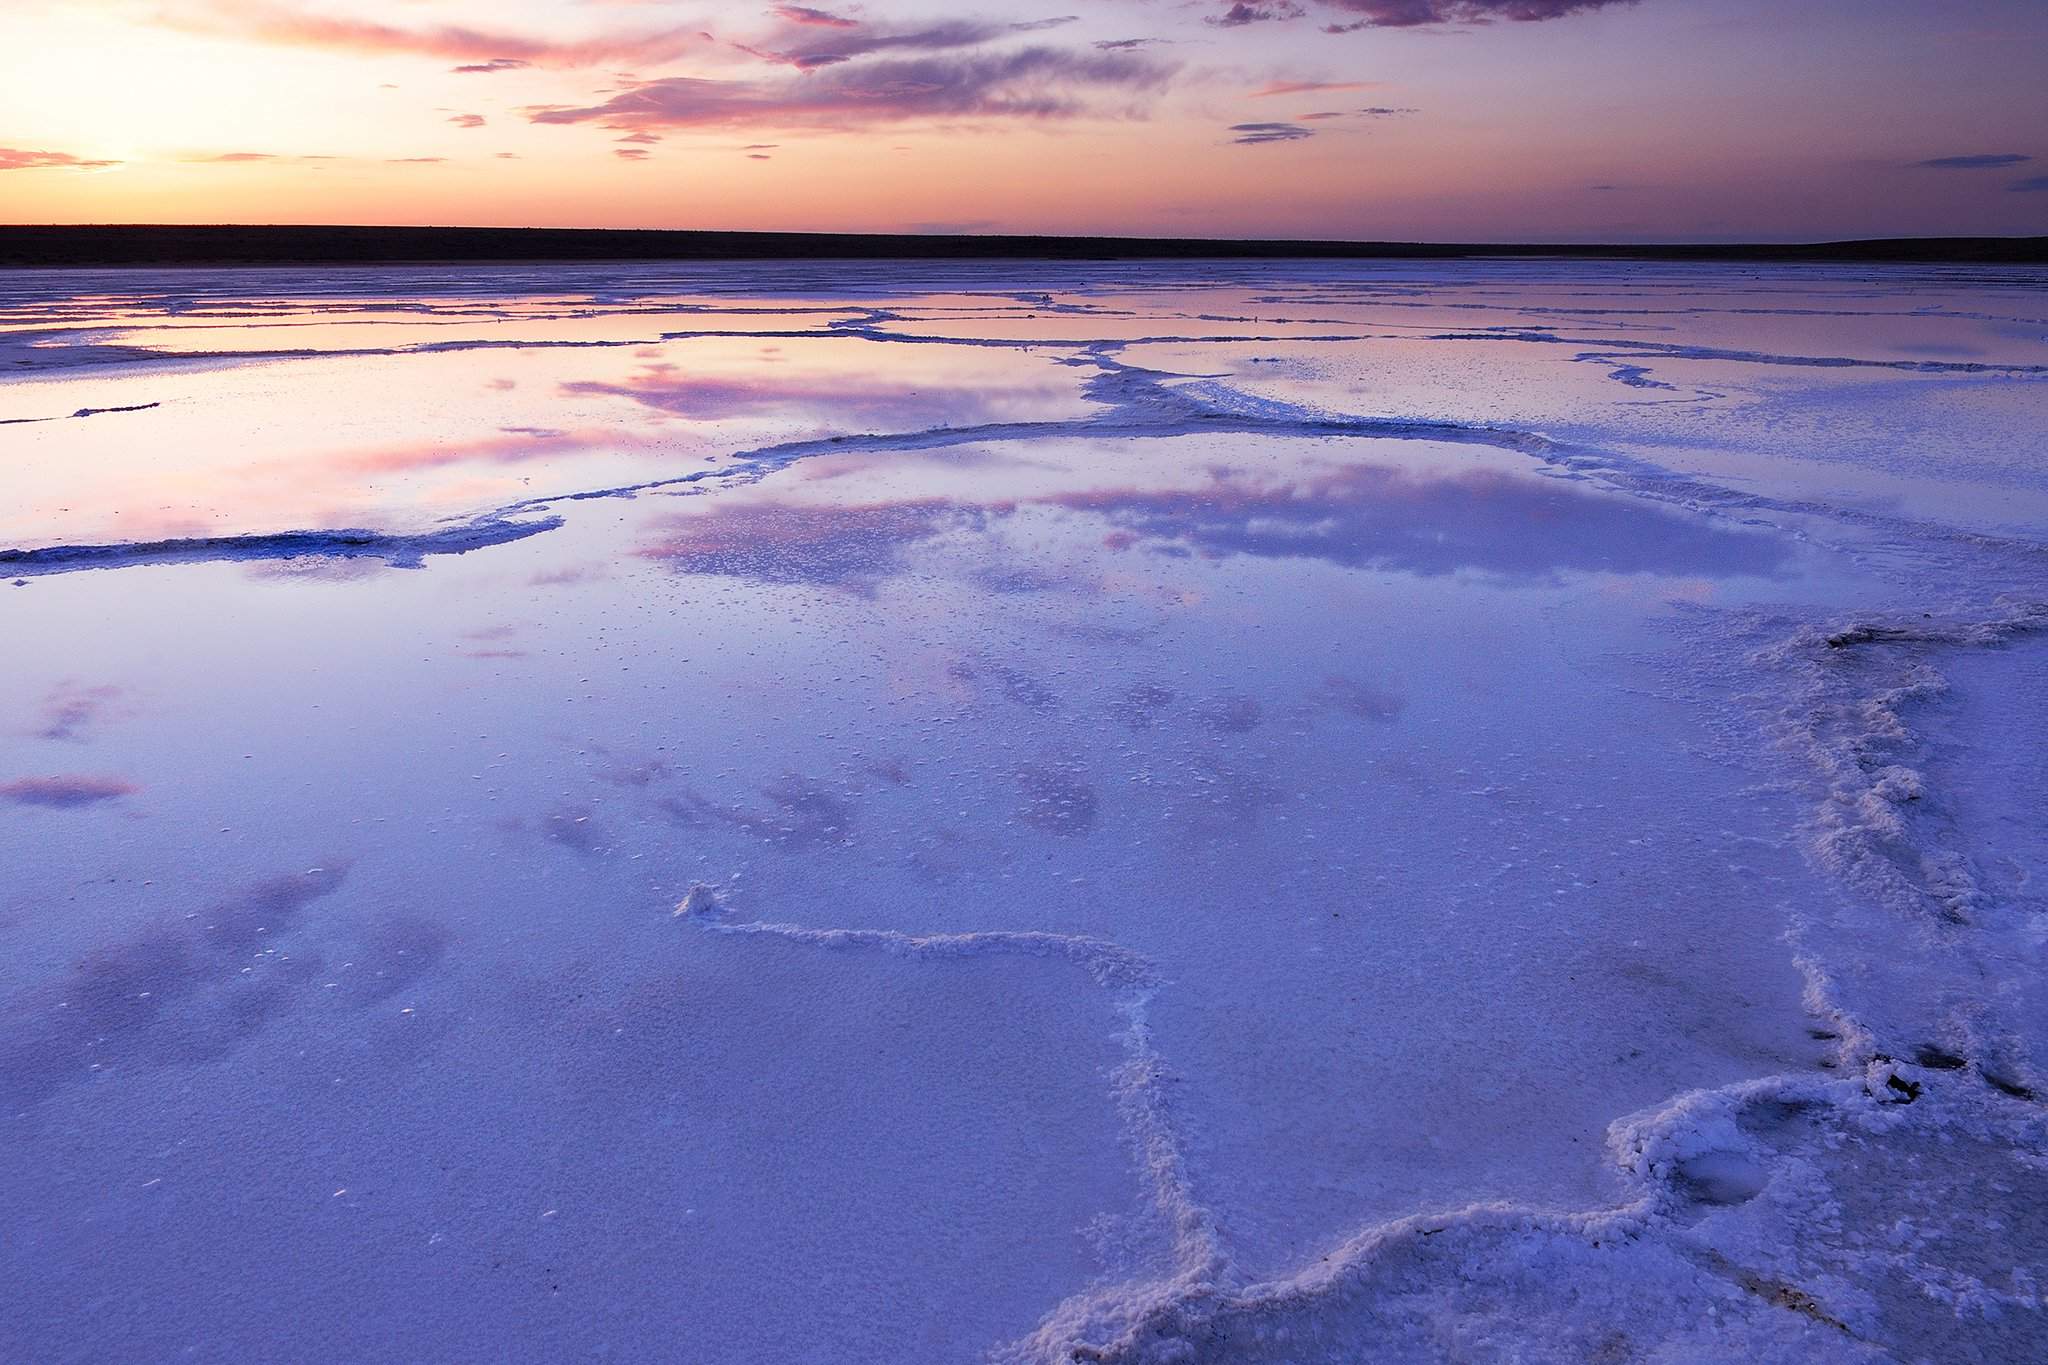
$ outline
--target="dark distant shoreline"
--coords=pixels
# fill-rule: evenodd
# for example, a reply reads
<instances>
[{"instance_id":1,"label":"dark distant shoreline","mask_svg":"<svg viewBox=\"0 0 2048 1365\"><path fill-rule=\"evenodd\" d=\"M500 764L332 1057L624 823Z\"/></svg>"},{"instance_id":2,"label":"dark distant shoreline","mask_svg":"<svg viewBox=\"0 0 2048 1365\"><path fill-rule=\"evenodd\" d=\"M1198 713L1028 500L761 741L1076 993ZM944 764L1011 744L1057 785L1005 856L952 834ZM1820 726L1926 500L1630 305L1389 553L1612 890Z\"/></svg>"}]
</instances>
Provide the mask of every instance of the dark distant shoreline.
<instances>
[{"instance_id":1,"label":"dark distant shoreline","mask_svg":"<svg viewBox=\"0 0 2048 1365\"><path fill-rule=\"evenodd\" d=\"M302 226L60 225L0 227L0 268L55 267L407 264L496 262L911 260L920 261L1013 260L1084 261L1307 259L1463 259L1517 257L1685 261L2048 264L2048 237L1899 238L1799 244L1471 244L1234 239L972 235L849 234L620 229Z\"/></svg>"}]
</instances>

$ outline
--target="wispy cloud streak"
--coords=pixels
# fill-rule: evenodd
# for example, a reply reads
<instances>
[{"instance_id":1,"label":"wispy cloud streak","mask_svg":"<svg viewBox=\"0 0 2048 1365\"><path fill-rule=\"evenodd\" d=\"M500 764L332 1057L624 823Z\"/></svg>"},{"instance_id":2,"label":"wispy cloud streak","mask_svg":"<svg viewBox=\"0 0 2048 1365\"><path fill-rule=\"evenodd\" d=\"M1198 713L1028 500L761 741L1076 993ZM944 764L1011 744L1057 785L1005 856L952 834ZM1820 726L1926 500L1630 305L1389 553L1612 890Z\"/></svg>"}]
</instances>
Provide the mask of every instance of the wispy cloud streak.
<instances>
[{"instance_id":1,"label":"wispy cloud streak","mask_svg":"<svg viewBox=\"0 0 2048 1365\"><path fill-rule=\"evenodd\" d=\"M600 34L586 39L562 40L465 25L405 27L372 20L312 14L262 0L214 0L208 5L160 13L158 23L188 32L273 44L356 53L425 56L459 62L458 72L488 72L531 66L570 68L619 63L659 63L705 47L713 40L695 27Z\"/></svg>"},{"instance_id":2,"label":"wispy cloud streak","mask_svg":"<svg viewBox=\"0 0 2048 1365\"><path fill-rule=\"evenodd\" d=\"M35 150L0 147L0 171L36 169L62 169L85 170L105 168L121 164L117 161L87 159L68 153L43 150Z\"/></svg>"},{"instance_id":3,"label":"wispy cloud streak","mask_svg":"<svg viewBox=\"0 0 2048 1365\"><path fill-rule=\"evenodd\" d=\"M750 126L826 130L856 128L923 118L979 118L1048 119L1074 117L1096 108L1105 98L1144 96L1164 86L1172 68L1122 52L1076 52L1037 46L1006 52L865 62L824 69L790 80L764 82L675 77L643 82L599 104L583 107L545 107L528 111L533 122L544 124L598 123L624 129Z\"/></svg>"}]
</instances>

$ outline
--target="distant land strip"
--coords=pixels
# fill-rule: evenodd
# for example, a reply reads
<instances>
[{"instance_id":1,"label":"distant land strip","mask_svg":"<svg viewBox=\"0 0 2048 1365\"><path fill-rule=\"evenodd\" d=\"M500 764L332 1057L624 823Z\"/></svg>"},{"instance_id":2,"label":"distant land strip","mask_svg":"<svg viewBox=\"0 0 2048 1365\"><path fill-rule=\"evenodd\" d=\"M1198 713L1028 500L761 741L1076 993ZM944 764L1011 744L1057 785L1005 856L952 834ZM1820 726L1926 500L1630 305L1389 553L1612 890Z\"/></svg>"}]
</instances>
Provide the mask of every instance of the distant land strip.
<instances>
[{"instance_id":1,"label":"distant land strip","mask_svg":"<svg viewBox=\"0 0 2048 1365\"><path fill-rule=\"evenodd\" d=\"M1016 235L943 235L474 227L83 225L0 226L0 268L207 265L294 265L576 261L904 260L911 261L989 260L1444 259L1519 257L1751 262L1899 262L1981 264L2048 264L2048 237L1951 237L1875 239L1816 243L1661 244L1443 243Z\"/></svg>"}]
</instances>

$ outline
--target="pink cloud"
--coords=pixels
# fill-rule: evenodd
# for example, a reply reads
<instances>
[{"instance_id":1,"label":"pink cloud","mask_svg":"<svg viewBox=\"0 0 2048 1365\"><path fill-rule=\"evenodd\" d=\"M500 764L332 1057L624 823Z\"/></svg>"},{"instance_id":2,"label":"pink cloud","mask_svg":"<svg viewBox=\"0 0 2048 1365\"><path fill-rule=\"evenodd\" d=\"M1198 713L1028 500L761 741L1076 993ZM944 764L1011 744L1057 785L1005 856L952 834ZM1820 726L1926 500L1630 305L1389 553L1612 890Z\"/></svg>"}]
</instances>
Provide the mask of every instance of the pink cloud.
<instances>
[{"instance_id":1,"label":"pink cloud","mask_svg":"<svg viewBox=\"0 0 2048 1365\"><path fill-rule=\"evenodd\" d=\"M0 171L30 169L99 169L122 164L118 161L84 159L68 153L0 147Z\"/></svg>"},{"instance_id":2,"label":"pink cloud","mask_svg":"<svg viewBox=\"0 0 2048 1365\"><path fill-rule=\"evenodd\" d=\"M1262 98L1305 93L1354 90L1370 88L1380 83L1359 81L1333 82L1293 81L1275 81L1250 92L1251 98Z\"/></svg>"},{"instance_id":3,"label":"pink cloud","mask_svg":"<svg viewBox=\"0 0 2048 1365\"><path fill-rule=\"evenodd\" d=\"M158 22L187 31L273 44L359 53L423 56L465 63L459 70L477 72L510 70L525 66L572 68L623 62L658 64L707 45L708 36L699 30L678 28L602 34L584 40L558 40L456 24L409 28L368 20L308 14L263 0L214 0L196 13L162 13Z\"/></svg>"},{"instance_id":4,"label":"pink cloud","mask_svg":"<svg viewBox=\"0 0 2048 1365\"><path fill-rule=\"evenodd\" d=\"M858 27L859 21L811 7L792 4L776 5L772 12L778 17L791 24L846 29Z\"/></svg>"}]
</instances>

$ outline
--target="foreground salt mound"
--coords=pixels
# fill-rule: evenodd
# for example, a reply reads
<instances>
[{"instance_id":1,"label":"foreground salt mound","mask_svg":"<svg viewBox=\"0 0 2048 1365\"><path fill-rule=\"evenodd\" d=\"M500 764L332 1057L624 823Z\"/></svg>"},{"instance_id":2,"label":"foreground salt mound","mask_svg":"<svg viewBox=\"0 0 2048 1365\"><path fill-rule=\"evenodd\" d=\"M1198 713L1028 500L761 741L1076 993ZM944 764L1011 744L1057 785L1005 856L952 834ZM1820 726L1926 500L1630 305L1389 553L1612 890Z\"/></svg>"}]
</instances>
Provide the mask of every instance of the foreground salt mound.
<instances>
[{"instance_id":1,"label":"foreground salt mound","mask_svg":"<svg viewBox=\"0 0 2048 1365\"><path fill-rule=\"evenodd\" d=\"M1956 781L1954 737L1943 754L1919 731L1927 707L1949 691L1945 674L1992 650L2037 675L2031 686L2004 678L2009 692L2038 695L2048 607L2003 599L1989 610L1788 629L1783 619L1744 615L1704 623L1718 644L1767 637L1741 664L1768 684L1749 697L1773 717L1779 741L1814 765L1818 803L1806 835L1815 859L1854 893L1796 929L1811 1010L1845 1080L1784 1076L1688 1094L1612 1125L1609 1150L1638 1192L1630 1203L1573 1214L1509 1204L1476 1205L1371 1226L1287 1280L1251 1282L1194 1268L1173 1280L1073 1300L997 1358L1013 1362L1331 1362L1373 1361L2012 1360L2030 1357L2040 1345L2041 1279L2048 1269L2048 1118L2035 1101L2040 1090L2039 906L1993 893L1941 794L1940 777Z\"/></svg>"},{"instance_id":2,"label":"foreground salt mound","mask_svg":"<svg viewBox=\"0 0 2048 1365\"><path fill-rule=\"evenodd\" d=\"M2048 1169L2025 1156L2048 1136L2042 1115L1933 1073L1886 1065L1856 1081L1773 1081L1682 1097L1664 1110L1616 1123L1614 1154L1639 1179L1639 1198L1622 1207L1569 1216L1496 1204L1415 1216L1366 1230L1291 1280L1240 1285L1195 1277L1073 1301L997 1359L1013 1362L1261 1362L1277 1365L1379 1361L1676 1362L1741 1358L1768 1362L2027 1359L2038 1340L2040 1259L2015 1261L2015 1248L2039 1248L2048 1232Z\"/></svg>"}]
</instances>

